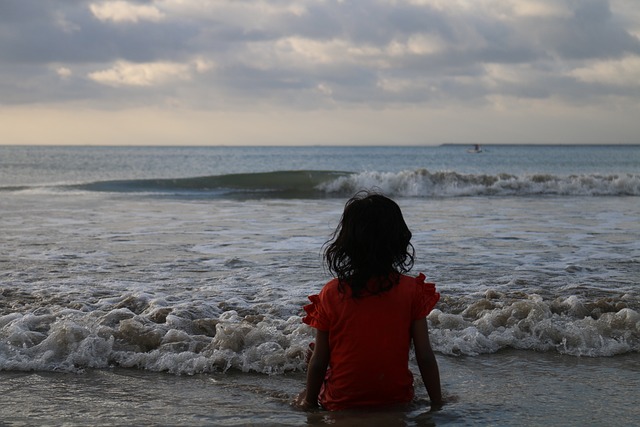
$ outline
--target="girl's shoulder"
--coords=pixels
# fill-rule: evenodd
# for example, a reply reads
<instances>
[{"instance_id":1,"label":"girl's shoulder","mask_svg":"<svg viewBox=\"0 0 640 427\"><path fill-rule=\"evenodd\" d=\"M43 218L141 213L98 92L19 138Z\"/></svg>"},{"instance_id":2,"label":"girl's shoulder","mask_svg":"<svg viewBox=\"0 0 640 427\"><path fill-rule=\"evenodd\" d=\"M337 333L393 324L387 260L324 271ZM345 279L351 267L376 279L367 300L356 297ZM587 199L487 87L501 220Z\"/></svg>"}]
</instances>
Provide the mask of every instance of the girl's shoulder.
<instances>
[{"instance_id":1,"label":"girl's shoulder","mask_svg":"<svg viewBox=\"0 0 640 427\"><path fill-rule=\"evenodd\" d=\"M440 296L436 289L435 283L429 282L426 281L426 277L422 272L415 277L407 276L402 279L406 283L405 288L409 290L413 296L415 303L414 308L415 310L412 317L414 319L418 319L429 314L439 300Z\"/></svg>"},{"instance_id":2,"label":"girl's shoulder","mask_svg":"<svg viewBox=\"0 0 640 427\"><path fill-rule=\"evenodd\" d=\"M343 289L341 289L339 279L335 278L327 282L322 288L318 296L325 298L333 298L338 295L343 293Z\"/></svg>"},{"instance_id":3,"label":"girl's shoulder","mask_svg":"<svg viewBox=\"0 0 640 427\"><path fill-rule=\"evenodd\" d=\"M333 278L327 282L324 286L326 288L330 288L337 287L339 284L339 279L337 278Z\"/></svg>"},{"instance_id":4,"label":"girl's shoulder","mask_svg":"<svg viewBox=\"0 0 640 427\"><path fill-rule=\"evenodd\" d=\"M426 281L426 277L423 273L419 273L417 276L413 276L401 275L399 286L408 292L429 298L433 298L434 297L439 298L439 294L436 292L436 288L435 283L429 282Z\"/></svg>"},{"instance_id":5,"label":"girl's shoulder","mask_svg":"<svg viewBox=\"0 0 640 427\"><path fill-rule=\"evenodd\" d=\"M332 292L338 290L339 286L339 280L336 278L334 278L330 280L323 286L321 292Z\"/></svg>"}]
</instances>

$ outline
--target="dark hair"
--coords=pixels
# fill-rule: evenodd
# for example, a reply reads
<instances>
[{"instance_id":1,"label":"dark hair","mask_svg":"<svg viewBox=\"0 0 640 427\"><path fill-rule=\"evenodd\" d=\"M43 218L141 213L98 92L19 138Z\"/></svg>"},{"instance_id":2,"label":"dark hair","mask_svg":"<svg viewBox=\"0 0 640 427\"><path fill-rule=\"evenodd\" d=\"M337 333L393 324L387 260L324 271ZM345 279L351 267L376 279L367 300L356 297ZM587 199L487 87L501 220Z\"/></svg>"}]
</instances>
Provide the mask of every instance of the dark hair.
<instances>
[{"instance_id":1,"label":"dark hair","mask_svg":"<svg viewBox=\"0 0 640 427\"><path fill-rule=\"evenodd\" d=\"M396 202L382 195L368 192L360 192L347 201L339 224L331 238L325 245L324 259L328 268L339 280L339 290L345 292L345 285L350 287L352 296L358 299L363 293L376 294L385 292L398 283L400 274L408 272L412 268L414 261L414 249L410 242L412 235L405 222L400 209ZM378 280L373 287L367 287L370 279Z\"/></svg>"}]
</instances>

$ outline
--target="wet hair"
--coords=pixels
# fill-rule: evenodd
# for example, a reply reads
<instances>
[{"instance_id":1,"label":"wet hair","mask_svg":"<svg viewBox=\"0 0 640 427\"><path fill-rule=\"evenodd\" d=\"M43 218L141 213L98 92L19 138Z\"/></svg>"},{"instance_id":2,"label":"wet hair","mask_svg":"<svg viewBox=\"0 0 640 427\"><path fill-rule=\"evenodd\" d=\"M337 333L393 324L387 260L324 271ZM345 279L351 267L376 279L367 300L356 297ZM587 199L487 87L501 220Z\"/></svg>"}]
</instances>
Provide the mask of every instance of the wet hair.
<instances>
[{"instance_id":1,"label":"wet hair","mask_svg":"<svg viewBox=\"0 0 640 427\"><path fill-rule=\"evenodd\" d=\"M396 202L380 194L368 192L360 192L347 201L340 222L329 241L325 244L324 259L327 267L339 280L339 290L345 294L346 286L350 287L352 298L357 298L365 294L379 294L387 291L397 284L401 273L406 273L414 266L414 249L410 242L412 235L405 222L401 211ZM371 279L376 280L369 286Z\"/></svg>"}]
</instances>

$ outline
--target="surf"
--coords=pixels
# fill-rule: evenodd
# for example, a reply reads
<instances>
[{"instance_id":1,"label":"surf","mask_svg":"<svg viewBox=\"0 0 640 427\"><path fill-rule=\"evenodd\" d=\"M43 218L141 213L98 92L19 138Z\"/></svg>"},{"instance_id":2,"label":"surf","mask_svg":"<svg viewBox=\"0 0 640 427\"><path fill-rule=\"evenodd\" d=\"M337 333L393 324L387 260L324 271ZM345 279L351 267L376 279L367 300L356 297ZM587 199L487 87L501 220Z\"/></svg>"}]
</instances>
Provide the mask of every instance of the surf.
<instances>
[{"instance_id":1,"label":"surf","mask_svg":"<svg viewBox=\"0 0 640 427\"><path fill-rule=\"evenodd\" d=\"M378 188L387 195L397 197L453 197L476 196L640 196L640 175L629 174L611 175L588 174L563 176L548 174L528 174L518 175L502 173L498 174L464 174L453 171L439 171L431 172L425 168L395 173L387 172L364 172L340 177L321 186L328 193L347 193L354 192L361 188Z\"/></svg>"},{"instance_id":2,"label":"surf","mask_svg":"<svg viewBox=\"0 0 640 427\"><path fill-rule=\"evenodd\" d=\"M390 197L443 198L483 196L504 197L566 196L571 197L640 196L640 174L574 174L570 175L540 174L471 174L452 171L433 171L422 168L397 172L368 171L356 172L323 170L296 170L232 174L179 178L108 180L85 183L44 186L4 187L3 191L25 192L30 191L70 191L126 193L173 196L216 198L291 198L306 199L349 196L360 190L372 190L381 192Z\"/></svg>"},{"instance_id":3,"label":"surf","mask_svg":"<svg viewBox=\"0 0 640 427\"><path fill-rule=\"evenodd\" d=\"M323 184L348 174L349 172L305 170L247 173L168 179L144 179L101 181L71 186L69 188L88 191L127 193L157 193L190 195L207 194L220 197L245 196L300 198L308 198L317 197L323 194L319 189Z\"/></svg>"}]
</instances>

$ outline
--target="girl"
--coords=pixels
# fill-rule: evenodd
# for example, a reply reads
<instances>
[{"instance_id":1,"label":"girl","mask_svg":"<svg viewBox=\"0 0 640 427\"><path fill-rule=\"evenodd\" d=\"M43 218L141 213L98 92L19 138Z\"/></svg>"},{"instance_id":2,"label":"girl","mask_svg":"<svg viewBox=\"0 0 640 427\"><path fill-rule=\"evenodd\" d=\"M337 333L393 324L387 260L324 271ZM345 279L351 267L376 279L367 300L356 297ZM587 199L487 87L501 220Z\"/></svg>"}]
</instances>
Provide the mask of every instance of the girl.
<instances>
[{"instance_id":1,"label":"girl","mask_svg":"<svg viewBox=\"0 0 640 427\"><path fill-rule=\"evenodd\" d=\"M316 408L319 402L326 410L337 410L385 406L410 402L414 395L412 374L408 367L410 345L413 340L418 366L433 408L442 406L442 399L438 366L430 344L426 317L440 298L433 283L424 283L425 276L421 274L416 278L405 275L413 266L414 250L410 242L412 235L404 220L399 206L390 199L378 194L358 193L347 202L339 225L325 248L325 263L336 278L327 283L318 295L309 296L311 303L304 307L306 314L303 321L316 329L315 347L308 364L306 389L298 396L297 404L304 409Z\"/></svg>"}]
</instances>

